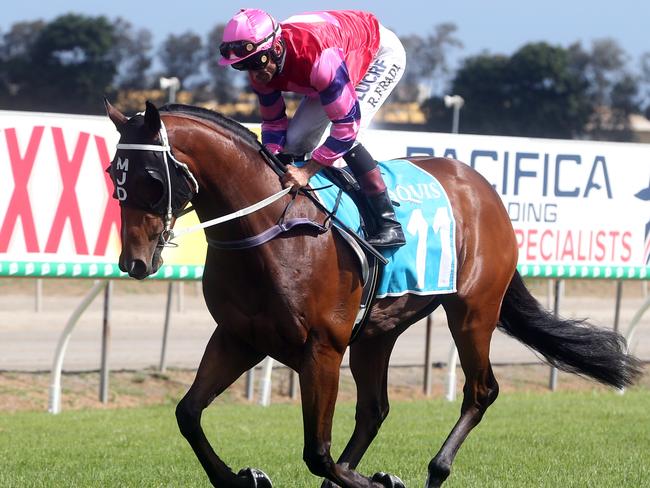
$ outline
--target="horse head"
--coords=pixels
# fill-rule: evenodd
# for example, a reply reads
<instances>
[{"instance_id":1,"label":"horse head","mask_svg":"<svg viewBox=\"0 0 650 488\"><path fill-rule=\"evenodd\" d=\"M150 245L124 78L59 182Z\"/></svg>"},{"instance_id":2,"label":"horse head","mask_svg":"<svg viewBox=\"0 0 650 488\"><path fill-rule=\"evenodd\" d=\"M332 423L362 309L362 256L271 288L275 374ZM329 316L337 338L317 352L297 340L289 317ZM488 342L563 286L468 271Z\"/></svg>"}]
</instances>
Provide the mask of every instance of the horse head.
<instances>
[{"instance_id":1,"label":"horse head","mask_svg":"<svg viewBox=\"0 0 650 488\"><path fill-rule=\"evenodd\" d=\"M147 101L145 113L128 118L105 100L106 112L120 134L115 156L107 170L114 184L113 198L118 199L121 209L122 230L121 235L122 249L119 260L119 268L135 279L143 279L157 271L163 263L161 252L167 242L167 236L177 216L198 190L189 179L186 168L179 167L171 154L165 131L158 111L154 105Z\"/></svg>"}]
</instances>

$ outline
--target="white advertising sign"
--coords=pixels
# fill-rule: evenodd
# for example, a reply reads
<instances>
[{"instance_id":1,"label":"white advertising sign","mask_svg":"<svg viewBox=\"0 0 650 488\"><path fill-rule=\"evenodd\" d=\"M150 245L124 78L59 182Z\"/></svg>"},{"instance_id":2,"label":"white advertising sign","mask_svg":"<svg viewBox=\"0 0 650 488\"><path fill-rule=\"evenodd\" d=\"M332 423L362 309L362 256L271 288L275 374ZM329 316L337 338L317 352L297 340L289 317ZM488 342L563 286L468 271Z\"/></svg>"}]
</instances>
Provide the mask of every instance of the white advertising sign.
<instances>
[{"instance_id":1,"label":"white advertising sign","mask_svg":"<svg viewBox=\"0 0 650 488\"><path fill-rule=\"evenodd\" d=\"M387 159L415 155L450 156L471 165L484 175L501 196L513 223L519 245L519 270L526 276L629 279L647 279L650 269L650 145L605 143L370 130L363 140L377 159ZM113 156L118 134L106 117L76 116L37 113L0 112L0 276L123 277L116 264L119 254L119 205L111 198L112 184L104 171ZM164 250L165 264L155 277L163 279L195 279L201 277L205 244L202 233L182 237L180 248ZM192 225L197 217L191 213L180 226Z\"/></svg>"},{"instance_id":2,"label":"white advertising sign","mask_svg":"<svg viewBox=\"0 0 650 488\"><path fill-rule=\"evenodd\" d=\"M443 156L461 160L478 170L493 186L500 195L511 218L519 245L519 267L524 275L584 278L647 279L650 273L650 145L620 143L406 132L370 131L365 140L376 158L383 159L418 155Z\"/></svg>"},{"instance_id":3,"label":"white advertising sign","mask_svg":"<svg viewBox=\"0 0 650 488\"><path fill-rule=\"evenodd\" d=\"M108 117L0 111L0 227L0 276L118 278L126 275L118 270L120 214L119 204L112 198L113 184L105 171L114 155L118 134ZM155 276L161 279L194 279L202 276L205 239L199 233L179 239L183 246L165 251L164 257L166 264ZM185 216L180 225L195 223L196 216Z\"/></svg>"}]
</instances>

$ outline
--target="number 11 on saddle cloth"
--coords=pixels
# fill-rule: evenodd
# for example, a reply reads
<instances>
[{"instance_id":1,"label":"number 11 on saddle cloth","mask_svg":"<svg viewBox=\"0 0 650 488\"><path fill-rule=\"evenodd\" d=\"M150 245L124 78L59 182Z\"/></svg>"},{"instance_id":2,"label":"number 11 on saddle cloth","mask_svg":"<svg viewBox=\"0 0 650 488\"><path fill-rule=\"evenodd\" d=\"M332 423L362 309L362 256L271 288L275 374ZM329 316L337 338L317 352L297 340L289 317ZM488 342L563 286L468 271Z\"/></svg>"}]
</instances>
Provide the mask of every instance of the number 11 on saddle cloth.
<instances>
[{"instance_id":1,"label":"number 11 on saddle cloth","mask_svg":"<svg viewBox=\"0 0 650 488\"><path fill-rule=\"evenodd\" d=\"M457 261L455 249L455 222L447 194L440 183L432 176L405 159L378 163L392 200L399 204L395 209L396 216L405 230L406 245L395 249L381 249L382 254L390 261L384 268L376 297L399 296L409 293L424 295L452 293L456 291L456 281ZM319 199L329 210L333 208L339 191L321 172L312 177L309 184L314 188L322 188L315 192ZM346 225L361 235L360 213L351 198L343 194L336 216Z\"/></svg>"}]
</instances>

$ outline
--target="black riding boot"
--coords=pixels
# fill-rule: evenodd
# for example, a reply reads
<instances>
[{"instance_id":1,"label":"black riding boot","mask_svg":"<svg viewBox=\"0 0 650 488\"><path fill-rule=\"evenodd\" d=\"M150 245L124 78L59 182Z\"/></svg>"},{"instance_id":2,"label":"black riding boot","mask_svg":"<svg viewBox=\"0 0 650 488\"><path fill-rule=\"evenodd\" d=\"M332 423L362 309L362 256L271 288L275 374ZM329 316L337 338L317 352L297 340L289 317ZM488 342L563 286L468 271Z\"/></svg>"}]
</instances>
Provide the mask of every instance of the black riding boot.
<instances>
[{"instance_id":1,"label":"black riding boot","mask_svg":"<svg viewBox=\"0 0 650 488\"><path fill-rule=\"evenodd\" d=\"M362 144L357 144L343 157L360 184L361 189L368 203L368 207L374 220L367 227L370 234L367 240L370 244L376 247L398 247L405 244L405 238L400 224L396 219L392 203L388 195L386 187L376 162L367 150Z\"/></svg>"},{"instance_id":2,"label":"black riding boot","mask_svg":"<svg viewBox=\"0 0 650 488\"><path fill-rule=\"evenodd\" d=\"M387 191L374 195L366 195L367 200L375 221L374 232L367 238L367 242L375 247L398 247L403 246L406 242L402 227L395 215L392 203Z\"/></svg>"}]
</instances>

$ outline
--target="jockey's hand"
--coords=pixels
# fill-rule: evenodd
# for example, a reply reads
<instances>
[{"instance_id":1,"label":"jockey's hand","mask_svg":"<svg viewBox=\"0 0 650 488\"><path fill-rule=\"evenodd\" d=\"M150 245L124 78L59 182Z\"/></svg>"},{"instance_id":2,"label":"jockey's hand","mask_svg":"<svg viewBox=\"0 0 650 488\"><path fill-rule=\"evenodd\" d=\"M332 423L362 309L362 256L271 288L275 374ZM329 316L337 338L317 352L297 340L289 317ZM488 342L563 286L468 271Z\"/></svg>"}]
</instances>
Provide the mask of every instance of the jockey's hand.
<instances>
[{"instance_id":1,"label":"jockey's hand","mask_svg":"<svg viewBox=\"0 0 650 488\"><path fill-rule=\"evenodd\" d=\"M323 167L314 160L310 160L301 167L289 165L286 172L281 179L282 184L284 188L292 188L292 191L296 191L309 184L309 179Z\"/></svg>"}]
</instances>

